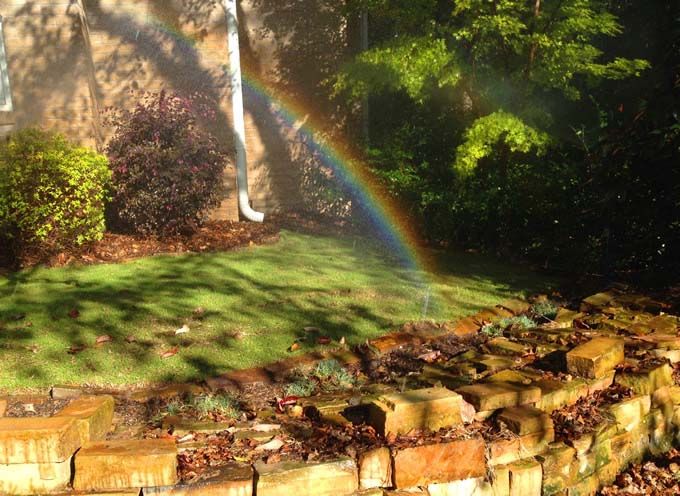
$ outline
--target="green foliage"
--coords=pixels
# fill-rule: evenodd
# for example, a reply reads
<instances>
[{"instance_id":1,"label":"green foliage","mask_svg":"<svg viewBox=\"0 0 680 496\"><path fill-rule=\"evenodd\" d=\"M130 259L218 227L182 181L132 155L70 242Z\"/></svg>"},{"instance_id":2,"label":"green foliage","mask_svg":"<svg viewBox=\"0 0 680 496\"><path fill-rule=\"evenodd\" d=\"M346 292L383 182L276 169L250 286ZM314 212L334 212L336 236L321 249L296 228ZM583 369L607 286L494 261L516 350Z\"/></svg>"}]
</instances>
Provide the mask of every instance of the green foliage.
<instances>
[{"instance_id":1,"label":"green foliage","mask_svg":"<svg viewBox=\"0 0 680 496\"><path fill-rule=\"evenodd\" d=\"M481 333L489 337L498 337L503 335L504 328L497 324L485 324L481 329Z\"/></svg>"},{"instance_id":2,"label":"green foliage","mask_svg":"<svg viewBox=\"0 0 680 496\"><path fill-rule=\"evenodd\" d=\"M356 99L367 95L372 92L393 91L403 91L416 101L422 102L426 96L428 87L434 84L439 87L454 86L460 81L460 70L455 62L455 53L448 49L444 40L428 37L417 38L399 38L393 42L361 54L352 62L346 65L345 69L337 78L334 85L336 93L345 93Z\"/></svg>"},{"instance_id":3,"label":"green foliage","mask_svg":"<svg viewBox=\"0 0 680 496\"><path fill-rule=\"evenodd\" d=\"M219 395L206 395L198 396L193 398L191 404L202 416L206 417L212 414L234 418L240 417L241 411L239 402L232 396L225 394Z\"/></svg>"},{"instance_id":4,"label":"green foliage","mask_svg":"<svg viewBox=\"0 0 680 496\"><path fill-rule=\"evenodd\" d=\"M460 246L533 261L545 268L602 274L616 278L657 278L672 282L680 272L680 150L678 146L680 123L680 3L584 0L527 2L518 0L402 1L352 0L349 7L370 12L370 50L349 62L336 81L336 88L353 98L370 96L371 117L368 162L392 194L404 203L427 239L449 246ZM453 84L446 83L446 74L456 74ZM423 46L422 56L413 44Z\"/></svg>"},{"instance_id":5,"label":"green foliage","mask_svg":"<svg viewBox=\"0 0 680 496\"><path fill-rule=\"evenodd\" d=\"M320 361L311 372L311 375L316 378L328 389L351 387L355 382L354 377L345 370L340 363L333 359L329 359Z\"/></svg>"},{"instance_id":6,"label":"green foliage","mask_svg":"<svg viewBox=\"0 0 680 496\"><path fill-rule=\"evenodd\" d=\"M499 326L503 328L514 327L521 329L528 329L537 327L536 322L524 314L519 316L515 316L502 319L498 322Z\"/></svg>"},{"instance_id":7,"label":"green foliage","mask_svg":"<svg viewBox=\"0 0 680 496\"><path fill-rule=\"evenodd\" d=\"M101 239L104 231L104 208L111 174L105 157L89 149L70 143L61 135L36 129L26 129L12 135L0 148L0 226L3 232L15 237L13 241L18 250L38 250L42 252L51 252Z\"/></svg>"},{"instance_id":8,"label":"green foliage","mask_svg":"<svg viewBox=\"0 0 680 496\"><path fill-rule=\"evenodd\" d=\"M502 111L498 111L475 120L465 133L464 142L458 147L455 162L455 168L462 175L466 175L475 169L480 160L491 156L498 150L506 150L512 153L528 153L534 149L539 156L545 153L550 139L547 134L539 131L527 125L520 119L511 114Z\"/></svg>"},{"instance_id":9,"label":"green foliage","mask_svg":"<svg viewBox=\"0 0 680 496\"><path fill-rule=\"evenodd\" d=\"M544 301L540 301L532 305L531 312L537 316L543 317L551 320L555 318L559 309L557 305L551 301L546 300Z\"/></svg>"},{"instance_id":10,"label":"green foliage","mask_svg":"<svg viewBox=\"0 0 680 496\"><path fill-rule=\"evenodd\" d=\"M312 395L316 389L316 383L308 378L303 376L286 385L285 394L289 396L307 397Z\"/></svg>"}]
</instances>

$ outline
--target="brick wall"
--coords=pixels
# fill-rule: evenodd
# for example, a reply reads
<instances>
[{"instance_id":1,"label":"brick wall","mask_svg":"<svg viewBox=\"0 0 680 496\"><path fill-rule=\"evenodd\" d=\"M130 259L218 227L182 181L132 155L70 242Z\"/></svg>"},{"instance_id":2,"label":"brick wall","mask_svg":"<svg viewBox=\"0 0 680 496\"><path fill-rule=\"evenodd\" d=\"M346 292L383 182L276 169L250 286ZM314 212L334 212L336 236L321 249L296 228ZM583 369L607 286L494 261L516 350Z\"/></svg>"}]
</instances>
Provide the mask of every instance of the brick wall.
<instances>
[{"instance_id":1,"label":"brick wall","mask_svg":"<svg viewBox=\"0 0 680 496\"><path fill-rule=\"evenodd\" d=\"M163 88L184 93L199 92L216 101L217 122L204 124L226 144L232 144L225 13L220 0L0 0L0 14L4 19L5 39L14 107L12 113L0 113L0 126L11 123L17 128L36 125L56 129L88 145L101 147L112 131L102 122L101 111L109 107L130 108L136 102L140 90L155 91ZM340 2L328 0L243 0L240 5L241 49L245 71L252 77L312 108L326 111L325 97L320 82L334 70L347 49L346 32L339 11ZM301 158L294 151L295 135L279 125L267 101L256 97L246 89L246 122L250 188L254 208L270 213L277 210L294 208L300 201L299 179ZM215 215L220 218L234 219L238 218L234 166L226 168L227 196Z\"/></svg>"}]
</instances>

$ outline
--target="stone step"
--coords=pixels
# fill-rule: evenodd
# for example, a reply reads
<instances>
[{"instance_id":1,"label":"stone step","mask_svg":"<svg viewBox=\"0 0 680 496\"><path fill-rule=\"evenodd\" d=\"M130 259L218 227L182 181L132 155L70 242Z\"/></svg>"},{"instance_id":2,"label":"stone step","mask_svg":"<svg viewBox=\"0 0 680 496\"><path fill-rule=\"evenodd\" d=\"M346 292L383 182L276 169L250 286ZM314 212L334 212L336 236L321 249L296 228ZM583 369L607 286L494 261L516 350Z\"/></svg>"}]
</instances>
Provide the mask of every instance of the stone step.
<instances>
[{"instance_id":1,"label":"stone step","mask_svg":"<svg viewBox=\"0 0 680 496\"><path fill-rule=\"evenodd\" d=\"M16 418L2 417L0 421L0 464L24 464L58 463L69 459L81 445L79 429L75 419L68 417L36 418Z\"/></svg>"},{"instance_id":2,"label":"stone step","mask_svg":"<svg viewBox=\"0 0 680 496\"><path fill-rule=\"evenodd\" d=\"M80 491L109 490L173 485L177 483L177 450L174 439L149 439L147 440L128 440L88 443L75 455L75 475L73 483L74 489Z\"/></svg>"},{"instance_id":3,"label":"stone step","mask_svg":"<svg viewBox=\"0 0 680 496\"><path fill-rule=\"evenodd\" d=\"M282 495L301 496L349 496L358 490L358 471L355 461L346 457L332 462L315 463L284 462L270 465L259 462L254 465L257 474L256 491L257 496L278 496Z\"/></svg>"},{"instance_id":4,"label":"stone step","mask_svg":"<svg viewBox=\"0 0 680 496\"><path fill-rule=\"evenodd\" d=\"M81 435L81 443L84 444L90 441L96 441L104 439L111 427L114 413L114 400L112 396L106 395L92 396L81 397L72 401L55 416L60 417L70 417L75 419Z\"/></svg>"},{"instance_id":5,"label":"stone step","mask_svg":"<svg viewBox=\"0 0 680 496\"><path fill-rule=\"evenodd\" d=\"M252 496L254 484L254 472L251 466L239 464L231 464L216 469L215 474L191 484L179 484L174 486L156 487L144 488L143 493L146 496L210 496L214 495L227 496Z\"/></svg>"},{"instance_id":6,"label":"stone step","mask_svg":"<svg viewBox=\"0 0 680 496\"><path fill-rule=\"evenodd\" d=\"M463 420L465 404L460 395L445 388L436 387L383 395L369 405L369 424L382 434L392 433L399 434L406 433L414 429L426 429L435 431L441 428L462 424Z\"/></svg>"},{"instance_id":7,"label":"stone step","mask_svg":"<svg viewBox=\"0 0 680 496\"><path fill-rule=\"evenodd\" d=\"M673 372L672 368L669 364L665 363L647 370L635 372L618 372L615 377L615 382L624 386L631 388L636 394L645 395L652 395L656 390L666 386L674 385Z\"/></svg>"},{"instance_id":8,"label":"stone step","mask_svg":"<svg viewBox=\"0 0 680 496\"><path fill-rule=\"evenodd\" d=\"M482 383L461 387L456 390L466 401L473 405L478 412L483 411L491 411L502 408L534 403L538 402L541 398L541 391L538 387L531 385L521 385L504 382L493 382L489 383Z\"/></svg>"},{"instance_id":9,"label":"stone step","mask_svg":"<svg viewBox=\"0 0 680 496\"><path fill-rule=\"evenodd\" d=\"M392 460L390 451L388 447L383 447L370 450L359 455L359 485L360 489L367 489L383 487L388 487L392 485Z\"/></svg>"},{"instance_id":10,"label":"stone step","mask_svg":"<svg viewBox=\"0 0 680 496\"><path fill-rule=\"evenodd\" d=\"M400 489L472 478L482 477L486 474L485 445L481 437L472 438L430 445L418 446L399 450L393 453L394 481L396 488Z\"/></svg>"},{"instance_id":11,"label":"stone step","mask_svg":"<svg viewBox=\"0 0 680 496\"><path fill-rule=\"evenodd\" d=\"M0 464L0 495L28 495L52 493L58 491L65 490L71 479L71 457L62 462L47 463Z\"/></svg>"},{"instance_id":12,"label":"stone step","mask_svg":"<svg viewBox=\"0 0 680 496\"><path fill-rule=\"evenodd\" d=\"M502 410L498 416L498 421L504 423L511 431L519 436L553 430L553 423L550 416L542 410L526 405L524 406L509 407Z\"/></svg>"},{"instance_id":13,"label":"stone step","mask_svg":"<svg viewBox=\"0 0 680 496\"><path fill-rule=\"evenodd\" d=\"M613 370L615 366L624 361L624 341L618 338L604 337L597 337L585 343L574 348L566 354L567 366L568 370L573 374L588 378L601 378L609 372Z\"/></svg>"}]
</instances>

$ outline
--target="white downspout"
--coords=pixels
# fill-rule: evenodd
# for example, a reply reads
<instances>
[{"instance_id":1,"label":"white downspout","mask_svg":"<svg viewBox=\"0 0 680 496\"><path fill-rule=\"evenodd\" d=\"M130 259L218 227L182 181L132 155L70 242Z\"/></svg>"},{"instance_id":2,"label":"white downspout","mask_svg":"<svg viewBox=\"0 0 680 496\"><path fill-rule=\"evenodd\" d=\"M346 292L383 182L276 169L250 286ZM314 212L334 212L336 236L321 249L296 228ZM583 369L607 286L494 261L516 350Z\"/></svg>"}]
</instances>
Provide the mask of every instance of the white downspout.
<instances>
[{"instance_id":1,"label":"white downspout","mask_svg":"<svg viewBox=\"0 0 680 496\"><path fill-rule=\"evenodd\" d=\"M244 112L240 55L240 48L238 31L237 0L224 0L227 19L228 41L231 88L232 96L233 126L234 140L236 155L238 202L240 213L248 220L255 222L263 222L265 214L253 210L249 201L247 170L247 158L245 144L245 135Z\"/></svg>"}]
</instances>

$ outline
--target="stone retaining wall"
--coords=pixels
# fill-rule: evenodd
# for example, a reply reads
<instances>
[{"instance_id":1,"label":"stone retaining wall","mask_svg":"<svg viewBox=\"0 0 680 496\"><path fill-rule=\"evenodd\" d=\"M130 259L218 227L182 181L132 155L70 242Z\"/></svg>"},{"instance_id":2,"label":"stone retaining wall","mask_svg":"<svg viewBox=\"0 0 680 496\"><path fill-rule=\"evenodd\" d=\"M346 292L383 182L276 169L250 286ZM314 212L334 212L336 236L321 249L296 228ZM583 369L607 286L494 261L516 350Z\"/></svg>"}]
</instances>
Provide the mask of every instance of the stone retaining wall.
<instances>
[{"instance_id":1,"label":"stone retaining wall","mask_svg":"<svg viewBox=\"0 0 680 496\"><path fill-rule=\"evenodd\" d=\"M680 441L680 386L675 384L667 361L646 370L615 369L624 361L624 347L630 340L603 326L590 340L566 351L567 381L549 380L532 374L530 370L506 368L487 376L482 382L449 389L441 386L442 376L460 377L443 369L433 380L433 387L380 396L370 404L369 422L386 435L422 428L439 428L460 425L492 415L513 433L512 437L486 441L479 435L462 436L400 447L382 447L335 460L309 463L288 462L250 465L233 464L218 468L206 478L189 485L177 485L177 447L173 438L121 441L103 441L112 419L113 402L110 396L84 397L76 399L54 417L39 419L0 418L0 494L36 494L69 490L70 484L81 494L118 494L264 496L274 495L325 496L422 494L433 496L485 496L580 495L593 494L628 466L646 456L662 454ZM608 406L606 419L592 432L566 443L555 441L555 430L549 413L616 383L630 387L635 395ZM680 349L676 327L665 333L654 330L642 335L659 352ZM464 320L450 330L471 329L506 313L525 310L524 306L510 310L508 304ZM493 347L503 348L502 338L496 338ZM480 358L467 356L462 359L473 363ZM522 338L511 343L522 345Z\"/></svg>"}]
</instances>

